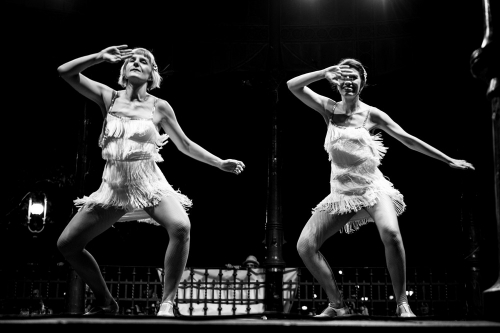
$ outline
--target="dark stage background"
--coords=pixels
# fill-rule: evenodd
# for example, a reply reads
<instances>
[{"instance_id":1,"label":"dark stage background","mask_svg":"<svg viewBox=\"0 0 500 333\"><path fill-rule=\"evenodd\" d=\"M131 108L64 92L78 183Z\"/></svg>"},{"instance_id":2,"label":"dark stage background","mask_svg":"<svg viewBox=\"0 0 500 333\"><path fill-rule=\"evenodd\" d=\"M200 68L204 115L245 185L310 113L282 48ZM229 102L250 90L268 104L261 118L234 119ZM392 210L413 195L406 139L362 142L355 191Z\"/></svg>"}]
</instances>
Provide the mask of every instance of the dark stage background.
<instances>
[{"instance_id":1,"label":"dark stage background","mask_svg":"<svg viewBox=\"0 0 500 333\"><path fill-rule=\"evenodd\" d=\"M281 0L281 39L282 71L268 72L269 59L269 17L267 1L109 1L3 0L2 40L4 155L4 216L1 221L2 263L62 261L55 247L57 237L71 217L77 151L85 108L90 118L88 155L89 161L84 193L88 195L98 187L103 165L97 143L102 121L98 107L87 101L57 76L56 68L66 61L115 45L141 46L153 50L160 68L168 68L161 88L150 93L167 100L174 108L180 124L190 138L219 157L239 159L247 165L243 174L236 176L195 161L180 153L171 142L161 151L165 161L159 165L171 184L193 199L191 245L188 266L221 266L228 263L238 265L250 254L264 261L268 149L270 145L270 113L276 98L279 112L282 210L285 234L284 257L287 266L303 266L294 245L314 206L329 193L329 161L323 146L325 128L322 118L299 102L286 88L286 81L294 76L337 63L343 57L356 57L367 66L369 87L361 94L364 101L385 111L406 130L452 157L472 161L477 171L464 173L409 149L383 133L384 143L390 148L380 169L404 195L408 210L399 218L406 249L408 266L454 266L462 264L465 249L460 216L464 203L460 198L464 190L472 198L474 218L480 229L482 267L486 273L496 265L491 124L485 84L473 78L469 69L470 54L481 45L483 34L481 1L349 0ZM140 265L161 265L169 237L164 229L139 223L120 223L91 242L89 248L101 264ZM321 250L334 266L385 266L384 250L373 223L352 235L335 235ZM50 224L35 239L24 225L23 196L34 190L47 191L51 204ZM119 66L105 63L88 69L84 74L117 89ZM334 95L323 80L312 85L318 93Z\"/></svg>"}]
</instances>

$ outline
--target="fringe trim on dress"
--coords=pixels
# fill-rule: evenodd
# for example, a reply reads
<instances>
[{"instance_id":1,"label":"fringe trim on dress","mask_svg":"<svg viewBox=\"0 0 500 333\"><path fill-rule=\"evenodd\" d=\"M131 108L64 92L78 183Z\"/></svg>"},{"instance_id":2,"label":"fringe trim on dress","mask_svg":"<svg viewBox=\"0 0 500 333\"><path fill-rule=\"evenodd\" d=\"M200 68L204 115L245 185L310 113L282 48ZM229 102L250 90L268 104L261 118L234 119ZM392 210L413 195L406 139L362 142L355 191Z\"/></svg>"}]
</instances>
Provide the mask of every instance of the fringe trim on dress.
<instances>
[{"instance_id":1,"label":"fringe trim on dress","mask_svg":"<svg viewBox=\"0 0 500 333\"><path fill-rule=\"evenodd\" d=\"M108 137L124 139L126 141L135 135L144 136L151 128L151 124L150 126L151 119L131 119L108 114L108 116L111 120L106 119L103 123L103 128L99 140L99 146L104 148L104 143ZM166 133L160 134L156 132L157 137L154 143L159 151L168 141L169 137Z\"/></svg>"},{"instance_id":2,"label":"fringe trim on dress","mask_svg":"<svg viewBox=\"0 0 500 333\"><path fill-rule=\"evenodd\" d=\"M159 204L163 196L171 197L175 197L186 211L187 212L192 206L192 201L178 190L177 191L173 190L159 190L151 196L150 201L143 202L136 207L132 207L130 204L124 205L119 200L113 199L103 202L100 194L104 195L102 191L97 191L90 195L74 200L75 206L79 208L79 212L83 208L91 210L96 207L111 208L123 209L128 213L118 220L118 222L123 222L137 220L138 222L151 223L149 224L160 225L144 211L144 208L153 207Z\"/></svg>"},{"instance_id":3,"label":"fringe trim on dress","mask_svg":"<svg viewBox=\"0 0 500 333\"><path fill-rule=\"evenodd\" d=\"M312 213L319 212L326 212L330 214L335 214L339 215L351 212L357 212L366 207L370 207L376 204L379 201L377 193L371 192L373 194L360 197L359 196L350 198L342 195L337 195L342 198L333 199L331 194L328 196L312 210ZM348 234L353 233L363 226L375 220L370 217L351 220L339 231ZM393 195L389 195L394 205L396 211L396 215L399 216L405 211L406 205L403 200L403 196L398 192Z\"/></svg>"},{"instance_id":4,"label":"fringe trim on dress","mask_svg":"<svg viewBox=\"0 0 500 333\"><path fill-rule=\"evenodd\" d=\"M329 126L325 140L324 147L329 155L329 161L332 161L332 156L330 152L333 148L337 146L341 147L345 146L346 142L352 140L352 137L358 137L358 142L365 146L370 147L375 158L380 162L383 158L387 152L388 148L383 145L383 140L382 136L380 132L372 135L365 129L351 128L345 128L342 130L351 132L351 136L346 136L346 139L341 138L342 134L339 130L336 130L335 126Z\"/></svg>"}]
</instances>

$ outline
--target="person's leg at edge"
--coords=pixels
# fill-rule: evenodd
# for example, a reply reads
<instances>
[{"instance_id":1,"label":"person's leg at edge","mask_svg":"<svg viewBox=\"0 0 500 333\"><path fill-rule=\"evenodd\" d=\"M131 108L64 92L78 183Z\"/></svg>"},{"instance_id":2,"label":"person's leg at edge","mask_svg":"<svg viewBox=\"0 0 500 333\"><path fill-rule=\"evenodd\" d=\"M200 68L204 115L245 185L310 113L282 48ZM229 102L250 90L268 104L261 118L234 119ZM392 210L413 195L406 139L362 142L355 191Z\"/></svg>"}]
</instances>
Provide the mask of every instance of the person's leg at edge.
<instances>
[{"instance_id":1,"label":"person's leg at edge","mask_svg":"<svg viewBox=\"0 0 500 333\"><path fill-rule=\"evenodd\" d=\"M97 263L93 256L84 248L90 241L113 225L125 212L123 210L109 209L105 209L96 207L91 210L83 209L76 213L61 234L57 242L58 249L79 275L92 290L96 299L96 305L103 307L113 306L117 310L117 305L108 289Z\"/></svg>"},{"instance_id":2,"label":"person's leg at edge","mask_svg":"<svg viewBox=\"0 0 500 333\"><path fill-rule=\"evenodd\" d=\"M169 236L169 240L164 260L164 280L162 300L162 304L159 315L173 315L173 304L177 289L186 265L189 253L190 245L190 221L186 212L180 203L173 197L163 197L159 204L146 210L151 217L166 229ZM168 309L165 309L164 305L168 305Z\"/></svg>"},{"instance_id":3,"label":"person's leg at edge","mask_svg":"<svg viewBox=\"0 0 500 333\"><path fill-rule=\"evenodd\" d=\"M378 230L385 249L386 264L390 275L396 299L397 305L408 304L406 293L406 264L405 251L396 213L394 205L391 199L386 195L382 195L379 199L378 203L371 207L367 207L366 209L375 221Z\"/></svg>"},{"instance_id":4,"label":"person's leg at edge","mask_svg":"<svg viewBox=\"0 0 500 333\"><path fill-rule=\"evenodd\" d=\"M315 211L303 229L299 238L297 245L297 250L305 265L321 286L325 291L328 297L330 306L334 308L341 308L344 306L342 297L337 285L332 271L329 265L319 250L325 241L339 231L349 220L356 212L339 215L333 215L326 212Z\"/></svg>"}]
</instances>

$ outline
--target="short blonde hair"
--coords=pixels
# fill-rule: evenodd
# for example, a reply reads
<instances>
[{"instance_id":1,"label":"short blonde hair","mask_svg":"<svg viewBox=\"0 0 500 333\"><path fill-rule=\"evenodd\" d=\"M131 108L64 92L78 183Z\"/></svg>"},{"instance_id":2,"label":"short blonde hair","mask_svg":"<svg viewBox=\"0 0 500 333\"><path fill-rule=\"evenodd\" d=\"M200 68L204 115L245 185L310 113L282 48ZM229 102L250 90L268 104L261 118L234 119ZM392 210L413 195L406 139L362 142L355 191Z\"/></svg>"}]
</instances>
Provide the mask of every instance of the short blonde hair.
<instances>
[{"instance_id":1,"label":"short blonde hair","mask_svg":"<svg viewBox=\"0 0 500 333\"><path fill-rule=\"evenodd\" d=\"M148 82L147 90L151 90L160 87L160 82L161 84L162 78L158 71L158 67L155 60L154 56L149 50L142 48L134 48L131 53L138 53L146 57L150 61L152 69L151 76L151 81ZM121 68L118 83L121 87L126 87L127 83L127 79L125 76L125 68L127 64L130 60L128 57L124 62Z\"/></svg>"}]
</instances>

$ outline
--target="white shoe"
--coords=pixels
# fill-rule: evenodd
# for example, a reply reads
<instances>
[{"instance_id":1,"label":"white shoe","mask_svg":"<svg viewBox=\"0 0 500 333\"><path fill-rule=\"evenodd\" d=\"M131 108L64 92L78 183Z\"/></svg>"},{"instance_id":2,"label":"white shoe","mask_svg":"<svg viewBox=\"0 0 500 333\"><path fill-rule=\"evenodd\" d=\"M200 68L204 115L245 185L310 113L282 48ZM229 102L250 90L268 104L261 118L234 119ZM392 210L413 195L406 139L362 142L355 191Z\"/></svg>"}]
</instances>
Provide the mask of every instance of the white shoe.
<instances>
[{"instance_id":1,"label":"white shoe","mask_svg":"<svg viewBox=\"0 0 500 333\"><path fill-rule=\"evenodd\" d=\"M396 316L401 317L416 317L416 316L412 311L410 308L408 303L403 303L399 305L398 305L396 309Z\"/></svg>"},{"instance_id":2,"label":"white shoe","mask_svg":"<svg viewBox=\"0 0 500 333\"><path fill-rule=\"evenodd\" d=\"M156 315L158 316L165 317L175 317L174 312L174 306L172 302L170 301L166 301L162 303Z\"/></svg>"},{"instance_id":3,"label":"white shoe","mask_svg":"<svg viewBox=\"0 0 500 333\"><path fill-rule=\"evenodd\" d=\"M320 314L313 317L322 318L331 318L349 315L349 309L346 307L338 308L334 308L330 306L328 306L323 310L324 311Z\"/></svg>"}]
</instances>

